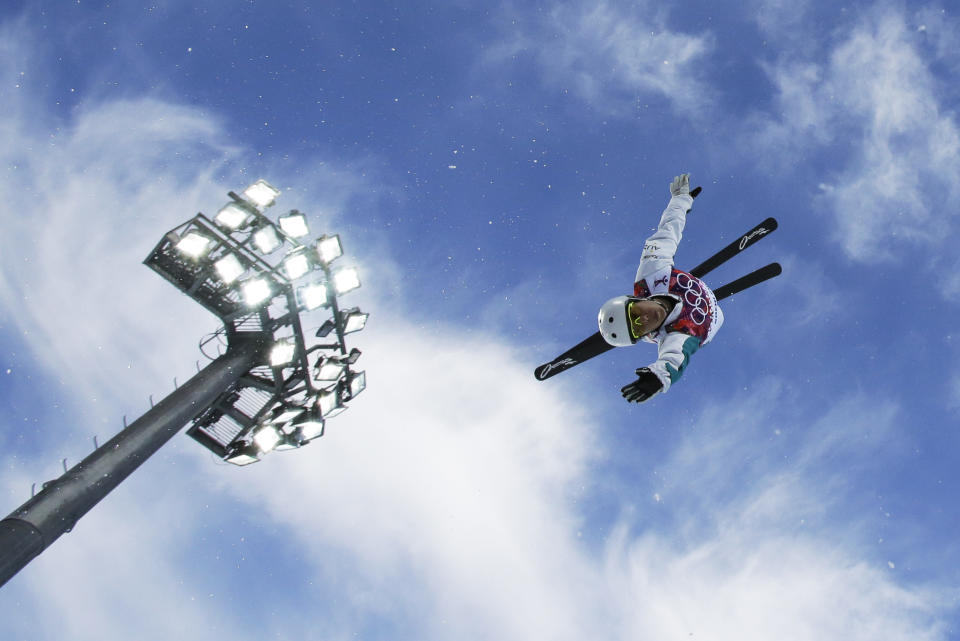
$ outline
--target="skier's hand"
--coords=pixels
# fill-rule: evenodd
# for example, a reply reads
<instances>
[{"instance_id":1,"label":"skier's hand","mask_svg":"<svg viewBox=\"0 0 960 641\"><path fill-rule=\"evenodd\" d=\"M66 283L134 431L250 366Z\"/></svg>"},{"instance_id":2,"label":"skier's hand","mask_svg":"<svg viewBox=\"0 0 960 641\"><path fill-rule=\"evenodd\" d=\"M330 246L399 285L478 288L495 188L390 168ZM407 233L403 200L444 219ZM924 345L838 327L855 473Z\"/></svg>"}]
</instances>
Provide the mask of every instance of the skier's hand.
<instances>
[{"instance_id":1,"label":"skier's hand","mask_svg":"<svg viewBox=\"0 0 960 641\"><path fill-rule=\"evenodd\" d=\"M686 195L690 195L689 180L689 174L685 174L675 177L670 186L670 191L672 196Z\"/></svg>"},{"instance_id":2,"label":"skier's hand","mask_svg":"<svg viewBox=\"0 0 960 641\"><path fill-rule=\"evenodd\" d=\"M660 391L663 385L657 376L648 367L636 369L637 380L623 387L621 391L624 398L629 402L635 402L640 403L647 400Z\"/></svg>"}]
</instances>

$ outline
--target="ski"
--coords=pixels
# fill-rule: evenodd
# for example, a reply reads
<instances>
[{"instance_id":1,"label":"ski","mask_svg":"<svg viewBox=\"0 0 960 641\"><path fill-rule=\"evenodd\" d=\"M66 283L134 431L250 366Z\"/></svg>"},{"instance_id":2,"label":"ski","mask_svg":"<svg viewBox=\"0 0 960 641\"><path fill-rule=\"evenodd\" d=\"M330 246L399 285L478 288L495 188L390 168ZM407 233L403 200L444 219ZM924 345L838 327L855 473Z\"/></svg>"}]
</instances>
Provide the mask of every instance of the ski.
<instances>
[{"instance_id":1,"label":"ski","mask_svg":"<svg viewBox=\"0 0 960 641\"><path fill-rule=\"evenodd\" d=\"M614 347L604 341L601 333L597 332L550 362L539 366L535 370L535 377L539 380L545 380L574 366L608 351ZM779 263L771 263L721 287L717 288L714 293L718 301L729 297L753 286L782 274L782 269Z\"/></svg>"},{"instance_id":2,"label":"ski","mask_svg":"<svg viewBox=\"0 0 960 641\"><path fill-rule=\"evenodd\" d=\"M688 272L692 275L701 278L719 266L777 229L778 224L775 218L770 217L765 220L706 260Z\"/></svg>"},{"instance_id":3,"label":"ski","mask_svg":"<svg viewBox=\"0 0 960 641\"><path fill-rule=\"evenodd\" d=\"M771 263L752 272L738 279L716 289L714 293L718 301L765 281L782 274L782 269L779 263Z\"/></svg>"},{"instance_id":4,"label":"ski","mask_svg":"<svg viewBox=\"0 0 960 641\"><path fill-rule=\"evenodd\" d=\"M551 361L537 367L534 373L537 380L545 380L574 366L608 351L614 347L604 341L601 333L597 332ZM771 216L706 260L688 272L699 279L778 228L778 224L775 218ZM728 297L780 274L782 270L778 263L772 263L715 290L714 293L718 300ZM702 188L698 187L690 192L694 199L700 192Z\"/></svg>"},{"instance_id":5,"label":"ski","mask_svg":"<svg viewBox=\"0 0 960 641\"><path fill-rule=\"evenodd\" d=\"M539 380L545 380L580 363L599 355L614 347L606 342L599 331L594 334L548 363L542 364L535 369L535 377Z\"/></svg>"}]
</instances>

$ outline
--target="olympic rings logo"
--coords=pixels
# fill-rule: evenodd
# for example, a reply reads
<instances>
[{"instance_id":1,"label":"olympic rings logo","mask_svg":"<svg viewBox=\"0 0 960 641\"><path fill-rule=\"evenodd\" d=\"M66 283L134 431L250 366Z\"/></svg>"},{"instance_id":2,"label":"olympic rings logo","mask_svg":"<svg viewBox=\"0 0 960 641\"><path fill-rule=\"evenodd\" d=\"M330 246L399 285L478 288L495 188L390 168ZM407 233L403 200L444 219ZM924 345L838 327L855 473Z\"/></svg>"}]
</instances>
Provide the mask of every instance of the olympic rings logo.
<instances>
[{"instance_id":1,"label":"olympic rings logo","mask_svg":"<svg viewBox=\"0 0 960 641\"><path fill-rule=\"evenodd\" d=\"M710 318L709 303L696 279L689 275L684 273L678 273L676 280L677 286L684 291L682 299L691 309L690 317L697 326L702 325Z\"/></svg>"}]
</instances>

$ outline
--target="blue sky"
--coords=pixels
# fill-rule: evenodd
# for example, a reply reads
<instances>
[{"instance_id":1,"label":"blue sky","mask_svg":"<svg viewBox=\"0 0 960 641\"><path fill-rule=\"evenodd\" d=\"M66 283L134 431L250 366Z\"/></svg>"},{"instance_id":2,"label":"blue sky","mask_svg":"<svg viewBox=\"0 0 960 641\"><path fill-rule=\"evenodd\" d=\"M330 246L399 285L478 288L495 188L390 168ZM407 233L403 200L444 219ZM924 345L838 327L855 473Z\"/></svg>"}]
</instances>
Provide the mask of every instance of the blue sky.
<instances>
[{"instance_id":1,"label":"blue sky","mask_svg":"<svg viewBox=\"0 0 960 641\"><path fill-rule=\"evenodd\" d=\"M960 19L945 2L770 2L457 2L156 4L12 2L0 9L0 182L3 188L0 296L1 494L12 511L39 485L104 441L195 370L197 342L217 321L140 263L163 233L261 176L284 190L278 207L308 211L313 229L338 232L365 285L351 298L373 314L358 340L370 387L316 444L242 469L221 465L188 437L179 436L1 590L0 613L12 639L668 639L956 639L960 549L956 544L960 386L954 318L960 310L960 123L957 119ZM655 356L650 345L618 350L541 384L532 369L595 331L595 311L607 297L630 291L641 248L669 197L668 182L683 171L705 188L689 218L676 262L689 268L770 214L781 229L706 279L715 287L776 259L785 267L780 278L725 302L725 327L670 392L641 407L624 403L618 389Z\"/></svg>"}]
</instances>

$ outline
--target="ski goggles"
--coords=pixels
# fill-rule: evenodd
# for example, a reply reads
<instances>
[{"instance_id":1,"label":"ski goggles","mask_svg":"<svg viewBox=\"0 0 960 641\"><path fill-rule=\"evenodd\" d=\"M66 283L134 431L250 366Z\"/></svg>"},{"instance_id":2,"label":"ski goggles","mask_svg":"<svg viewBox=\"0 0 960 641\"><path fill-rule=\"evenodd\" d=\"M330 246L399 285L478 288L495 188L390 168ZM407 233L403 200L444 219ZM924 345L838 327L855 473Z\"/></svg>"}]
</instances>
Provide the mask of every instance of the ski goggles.
<instances>
[{"instance_id":1,"label":"ski goggles","mask_svg":"<svg viewBox=\"0 0 960 641\"><path fill-rule=\"evenodd\" d=\"M668 311L664 305L653 298L629 300L626 306L627 323L631 333L632 338L636 340L656 329L661 325L668 315Z\"/></svg>"}]
</instances>

